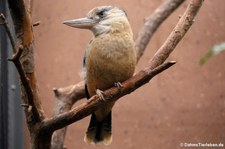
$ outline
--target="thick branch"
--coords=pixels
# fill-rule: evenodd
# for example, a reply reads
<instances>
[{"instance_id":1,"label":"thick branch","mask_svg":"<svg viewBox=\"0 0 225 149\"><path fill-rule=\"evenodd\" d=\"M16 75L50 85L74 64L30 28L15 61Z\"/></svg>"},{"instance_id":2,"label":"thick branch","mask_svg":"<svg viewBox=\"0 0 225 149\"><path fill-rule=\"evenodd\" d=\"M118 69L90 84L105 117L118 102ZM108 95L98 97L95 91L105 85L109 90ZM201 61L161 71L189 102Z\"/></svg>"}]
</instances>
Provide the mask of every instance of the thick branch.
<instances>
[{"instance_id":1,"label":"thick branch","mask_svg":"<svg viewBox=\"0 0 225 149\"><path fill-rule=\"evenodd\" d=\"M22 95L24 104L28 104L28 106L32 107L30 111L26 109L25 110L27 121L30 124L34 124L43 120L45 116L39 101L37 88L36 79L34 71L34 66L33 45L33 36L31 19L23 0L18 0L16 1L12 0L8 0L8 2L14 25L17 39L16 45L12 45L16 50L18 46L21 51L22 49L22 54L19 58L18 60L14 60L14 62L19 73L21 79L22 89ZM15 55L15 49L14 51L13 49L14 53Z\"/></svg>"},{"instance_id":2,"label":"thick branch","mask_svg":"<svg viewBox=\"0 0 225 149\"><path fill-rule=\"evenodd\" d=\"M22 83L27 94L27 97L32 100L26 100L25 104L28 109L25 110L29 112L29 113L32 112L35 119L39 117L38 111L34 105L33 100L33 94L32 89L30 85L28 79L27 81L26 75L20 62L20 60L19 60L22 54L23 50L22 51L23 47L21 45L18 50L18 51L11 32L8 25L7 21L4 15L2 14L0 14L1 19L3 23L2 24L4 27L9 38L13 51L14 54L12 59L8 59L14 63L19 73L21 79L21 83ZM30 119L32 119L31 116Z\"/></svg>"},{"instance_id":3,"label":"thick branch","mask_svg":"<svg viewBox=\"0 0 225 149\"><path fill-rule=\"evenodd\" d=\"M119 99L121 97L132 92L143 85L149 82L153 77L172 66L176 62L168 62L154 69L147 68L141 71L134 76L128 80L122 83L123 87L119 89L115 87L109 89L104 92L104 101L97 95L94 96L85 103L81 105L76 107L70 111L57 116L48 120L46 120L43 127L46 129L59 129L64 127L85 117L89 115L95 111L98 107L109 102L115 101Z\"/></svg>"},{"instance_id":4,"label":"thick branch","mask_svg":"<svg viewBox=\"0 0 225 149\"><path fill-rule=\"evenodd\" d=\"M142 56L152 36L164 20L181 5L185 0L167 0L159 6L148 18L147 17L143 26L140 31L136 40L137 59L139 62L139 60Z\"/></svg>"}]
</instances>

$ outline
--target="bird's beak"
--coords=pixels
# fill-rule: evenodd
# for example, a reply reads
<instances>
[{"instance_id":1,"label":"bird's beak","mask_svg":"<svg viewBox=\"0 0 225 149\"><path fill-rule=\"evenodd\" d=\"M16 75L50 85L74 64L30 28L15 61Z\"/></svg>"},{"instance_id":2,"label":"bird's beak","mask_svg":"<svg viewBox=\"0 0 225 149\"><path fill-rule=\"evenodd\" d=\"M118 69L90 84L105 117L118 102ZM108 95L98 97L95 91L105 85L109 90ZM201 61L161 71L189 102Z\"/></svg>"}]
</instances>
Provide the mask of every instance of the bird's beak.
<instances>
[{"instance_id":1,"label":"bird's beak","mask_svg":"<svg viewBox=\"0 0 225 149\"><path fill-rule=\"evenodd\" d=\"M87 18L83 18L71 20L64 21L63 24L65 24L72 27L84 29L91 29L95 24L96 26L97 21L94 20L86 17Z\"/></svg>"}]
</instances>

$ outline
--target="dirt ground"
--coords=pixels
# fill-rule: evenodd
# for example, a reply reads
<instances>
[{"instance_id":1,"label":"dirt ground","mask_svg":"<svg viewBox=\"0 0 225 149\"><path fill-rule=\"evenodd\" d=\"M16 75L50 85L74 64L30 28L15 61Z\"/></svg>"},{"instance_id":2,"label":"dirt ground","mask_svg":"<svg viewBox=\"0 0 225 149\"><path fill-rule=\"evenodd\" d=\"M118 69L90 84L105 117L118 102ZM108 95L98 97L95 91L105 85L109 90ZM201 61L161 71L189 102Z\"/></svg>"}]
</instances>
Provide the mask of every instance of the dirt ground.
<instances>
[{"instance_id":1,"label":"dirt ground","mask_svg":"<svg viewBox=\"0 0 225 149\"><path fill-rule=\"evenodd\" d=\"M90 117L85 118L69 126L66 137L65 144L68 149L89 149L93 148L114 149L118 148L129 149L176 149L185 148L179 144L184 143L223 143L225 147L225 71L224 66L225 54L224 52L211 59L202 66L199 65L199 59L203 55L216 43L220 43L225 41L225 22L224 18L225 10L225 0L205 0L204 5L200 11L193 26L168 59L178 61L176 65L157 76L148 84L129 95L118 101L113 110L113 143L109 146L91 146L84 143L83 139ZM155 8L161 4L164 0L137 0L127 1L113 0L109 1L103 0L86 0L80 1L76 0L34 1L33 21L41 21L41 25L34 28L35 38L35 54L38 84L44 109L49 117L54 111L55 101L52 90L53 87L62 87L81 81L79 74L82 66L82 60L85 47L92 37L92 33L90 31L75 29L62 24L63 20L82 17L91 9L96 6L105 5L115 5L121 7L126 10L132 26L135 39L143 23L144 18L153 12ZM155 34L147 48L147 50L137 66L136 71L138 71L146 66L148 61L165 40L177 22L180 16L184 11L188 3L188 0L166 20ZM188 147L191 149L197 147Z\"/></svg>"}]
</instances>

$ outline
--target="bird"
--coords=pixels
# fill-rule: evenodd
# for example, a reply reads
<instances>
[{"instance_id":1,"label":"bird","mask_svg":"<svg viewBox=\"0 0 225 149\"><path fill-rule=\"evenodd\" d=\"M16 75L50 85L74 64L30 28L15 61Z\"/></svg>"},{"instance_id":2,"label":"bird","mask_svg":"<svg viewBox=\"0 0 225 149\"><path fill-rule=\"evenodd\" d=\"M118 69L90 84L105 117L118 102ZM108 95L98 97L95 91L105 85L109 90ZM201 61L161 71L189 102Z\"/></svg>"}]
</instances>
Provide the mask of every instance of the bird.
<instances>
[{"instance_id":1,"label":"bird","mask_svg":"<svg viewBox=\"0 0 225 149\"><path fill-rule=\"evenodd\" d=\"M97 94L100 95L104 95L103 91L112 87L116 85L118 87L122 87L121 83L133 76L137 59L136 54L135 46L133 38L133 33L126 12L122 9L116 6L100 6L92 9L87 13L86 17L64 21L63 23L69 26L81 29L87 29L93 32L93 38L89 43L85 51L83 62L83 77L85 81L85 88L86 96L88 99ZM103 143L104 145L108 145L112 143L112 108L116 102L107 102L102 106L97 109L91 116L89 125L87 131L85 135L84 140L87 144L96 144Z\"/></svg>"}]
</instances>

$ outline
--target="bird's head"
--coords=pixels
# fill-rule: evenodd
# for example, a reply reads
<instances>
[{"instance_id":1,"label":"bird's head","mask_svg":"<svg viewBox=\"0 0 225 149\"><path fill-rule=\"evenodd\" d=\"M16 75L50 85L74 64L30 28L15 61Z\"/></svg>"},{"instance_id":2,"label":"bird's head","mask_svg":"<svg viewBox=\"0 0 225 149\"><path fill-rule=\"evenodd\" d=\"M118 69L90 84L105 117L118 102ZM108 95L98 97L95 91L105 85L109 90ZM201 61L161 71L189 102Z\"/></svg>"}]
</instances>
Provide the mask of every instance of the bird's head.
<instances>
[{"instance_id":1,"label":"bird's head","mask_svg":"<svg viewBox=\"0 0 225 149\"><path fill-rule=\"evenodd\" d=\"M93 8L87 15L86 17L78 19L64 21L63 24L65 24L72 27L84 29L88 29L92 31L95 36L99 36L99 35L107 33L111 33L125 31L132 33L129 22L126 15L125 11L122 10L117 7L113 6L101 6L99 7Z\"/></svg>"}]
</instances>

